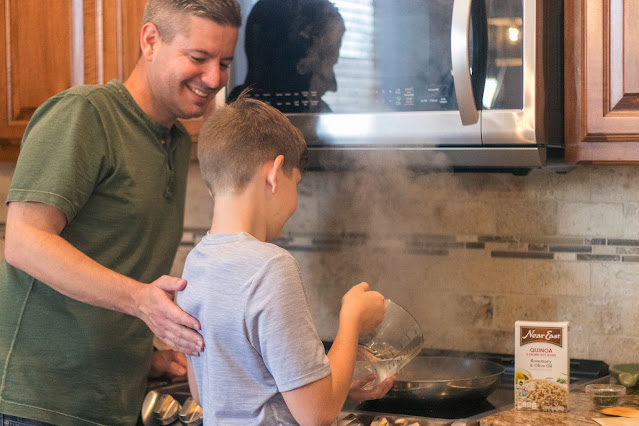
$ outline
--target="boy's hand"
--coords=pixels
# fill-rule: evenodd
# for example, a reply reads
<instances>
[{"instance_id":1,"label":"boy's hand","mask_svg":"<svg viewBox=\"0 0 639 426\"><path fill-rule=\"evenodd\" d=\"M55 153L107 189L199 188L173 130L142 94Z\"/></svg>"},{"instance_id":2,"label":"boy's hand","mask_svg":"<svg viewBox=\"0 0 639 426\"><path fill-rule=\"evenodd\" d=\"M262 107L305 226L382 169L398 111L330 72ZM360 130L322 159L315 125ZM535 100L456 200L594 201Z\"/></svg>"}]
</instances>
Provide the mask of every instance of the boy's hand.
<instances>
[{"instance_id":1,"label":"boy's hand","mask_svg":"<svg viewBox=\"0 0 639 426\"><path fill-rule=\"evenodd\" d=\"M343 297L342 302L341 315L351 320L356 322L359 334L365 334L372 331L382 322L386 309L384 302L384 298L379 292L371 291L368 283L363 282L352 287Z\"/></svg>"},{"instance_id":2,"label":"boy's hand","mask_svg":"<svg viewBox=\"0 0 639 426\"><path fill-rule=\"evenodd\" d=\"M368 375L352 382L349 393L349 397L354 400L360 402L366 400L381 399L390 390L395 380L395 376L392 376L386 379L371 389L365 390L364 386L371 381L376 379L377 375Z\"/></svg>"}]
</instances>

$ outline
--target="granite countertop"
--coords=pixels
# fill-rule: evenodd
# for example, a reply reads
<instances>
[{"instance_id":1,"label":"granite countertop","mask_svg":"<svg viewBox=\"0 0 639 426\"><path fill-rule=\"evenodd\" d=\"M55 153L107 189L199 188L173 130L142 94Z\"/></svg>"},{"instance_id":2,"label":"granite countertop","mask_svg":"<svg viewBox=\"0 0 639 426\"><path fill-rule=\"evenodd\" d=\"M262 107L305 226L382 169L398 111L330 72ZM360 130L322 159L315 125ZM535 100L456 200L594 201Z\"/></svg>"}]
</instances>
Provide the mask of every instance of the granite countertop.
<instances>
[{"instance_id":1,"label":"granite countertop","mask_svg":"<svg viewBox=\"0 0 639 426\"><path fill-rule=\"evenodd\" d=\"M613 417L603 415L598 411L602 408L595 406L590 398L584 391L584 385L575 389L571 389L568 402L569 411L565 413L557 413L526 411L521 411L514 409L506 410L480 420L480 426L509 426L556 425L598 425L592 418L598 418L605 417L611 420ZM636 387L629 390L622 403L623 406L629 406L635 408L639 408L639 389ZM632 419L638 422L633 424L639 425L639 419Z\"/></svg>"}]
</instances>

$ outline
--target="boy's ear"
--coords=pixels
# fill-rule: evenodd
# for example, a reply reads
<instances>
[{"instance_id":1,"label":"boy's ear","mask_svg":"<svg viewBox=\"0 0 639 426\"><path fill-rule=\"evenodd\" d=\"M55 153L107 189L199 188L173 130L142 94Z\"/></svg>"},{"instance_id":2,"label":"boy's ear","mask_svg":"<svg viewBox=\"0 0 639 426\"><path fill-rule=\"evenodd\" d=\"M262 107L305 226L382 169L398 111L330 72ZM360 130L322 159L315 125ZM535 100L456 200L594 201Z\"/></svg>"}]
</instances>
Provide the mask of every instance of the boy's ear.
<instances>
[{"instance_id":1,"label":"boy's ear","mask_svg":"<svg viewBox=\"0 0 639 426\"><path fill-rule=\"evenodd\" d=\"M284 159L284 155L278 155L272 164L268 165L266 179L272 193L275 193L277 188L277 179L278 173L282 168Z\"/></svg>"}]
</instances>

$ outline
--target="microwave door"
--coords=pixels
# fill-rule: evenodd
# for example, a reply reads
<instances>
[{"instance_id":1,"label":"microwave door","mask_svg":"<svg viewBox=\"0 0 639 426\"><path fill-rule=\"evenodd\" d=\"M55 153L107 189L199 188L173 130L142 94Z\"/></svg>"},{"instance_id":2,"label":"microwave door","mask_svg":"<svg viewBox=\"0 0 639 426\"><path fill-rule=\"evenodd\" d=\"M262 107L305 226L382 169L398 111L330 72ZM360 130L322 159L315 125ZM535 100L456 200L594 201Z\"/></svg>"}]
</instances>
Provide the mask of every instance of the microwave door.
<instances>
[{"instance_id":1,"label":"microwave door","mask_svg":"<svg viewBox=\"0 0 639 426\"><path fill-rule=\"evenodd\" d=\"M359 28L355 25L350 26L345 1L335 4L345 11L346 32L335 71L338 89L324 97L332 107L333 114L319 114L313 117L303 114L288 115L292 121L315 133L310 145L401 146L481 146L481 133L480 112L476 106L481 97L485 59L482 34L485 23L482 0L435 0L424 2L409 0L384 1L377 0L373 2L371 26L373 30L369 61L365 61L360 74L368 76L369 85L357 85L357 76L361 70L347 67L364 51L361 47L361 33L359 48L350 50L348 40L349 28ZM474 120L465 124L461 118L468 111L474 115ZM367 73L365 63L374 64L374 69ZM349 97L349 93L357 93L361 95ZM455 66L460 62L464 64L459 69Z\"/></svg>"},{"instance_id":2,"label":"microwave door","mask_svg":"<svg viewBox=\"0 0 639 426\"><path fill-rule=\"evenodd\" d=\"M244 27L245 35L244 47L240 42L234 56L238 59L231 68L233 89L229 98L248 86L252 89L249 95L264 100L287 114L291 121L303 130L310 147L364 146L391 147L481 146L481 113L477 107L482 89L478 50L481 40L476 34L480 26L475 9L486 0L336 0L321 2L326 13L324 18L315 15L323 8L306 6L309 1L290 2L278 0L245 1L251 7ZM477 116L473 123L465 125L460 114L460 103L464 106L462 114ZM453 54L466 64L453 75ZM456 38L453 44L453 16L455 11ZM248 54L245 69L241 65L245 49ZM466 107L474 102L476 107Z\"/></svg>"}]
</instances>

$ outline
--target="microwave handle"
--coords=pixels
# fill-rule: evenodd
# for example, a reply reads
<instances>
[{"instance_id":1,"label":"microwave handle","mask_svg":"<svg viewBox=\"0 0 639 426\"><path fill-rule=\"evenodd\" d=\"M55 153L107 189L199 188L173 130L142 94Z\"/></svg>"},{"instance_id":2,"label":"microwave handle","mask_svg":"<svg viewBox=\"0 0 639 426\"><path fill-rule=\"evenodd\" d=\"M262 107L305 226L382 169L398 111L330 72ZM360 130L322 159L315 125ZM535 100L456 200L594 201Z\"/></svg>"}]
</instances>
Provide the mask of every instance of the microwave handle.
<instances>
[{"instance_id":1,"label":"microwave handle","mask_svg":"<svg viewBox=\"0 0 639 426\"><path fill-rule=\"evenodd\" d=\"M470 25L472 0L454 0L452 17L451 34L451 54L453 77L460 117L463 125L471 125L477 123L479 119L479 112L476 105L473 92L471 77L469 54L469 31Z\"/></svg>"}]
</instances>

